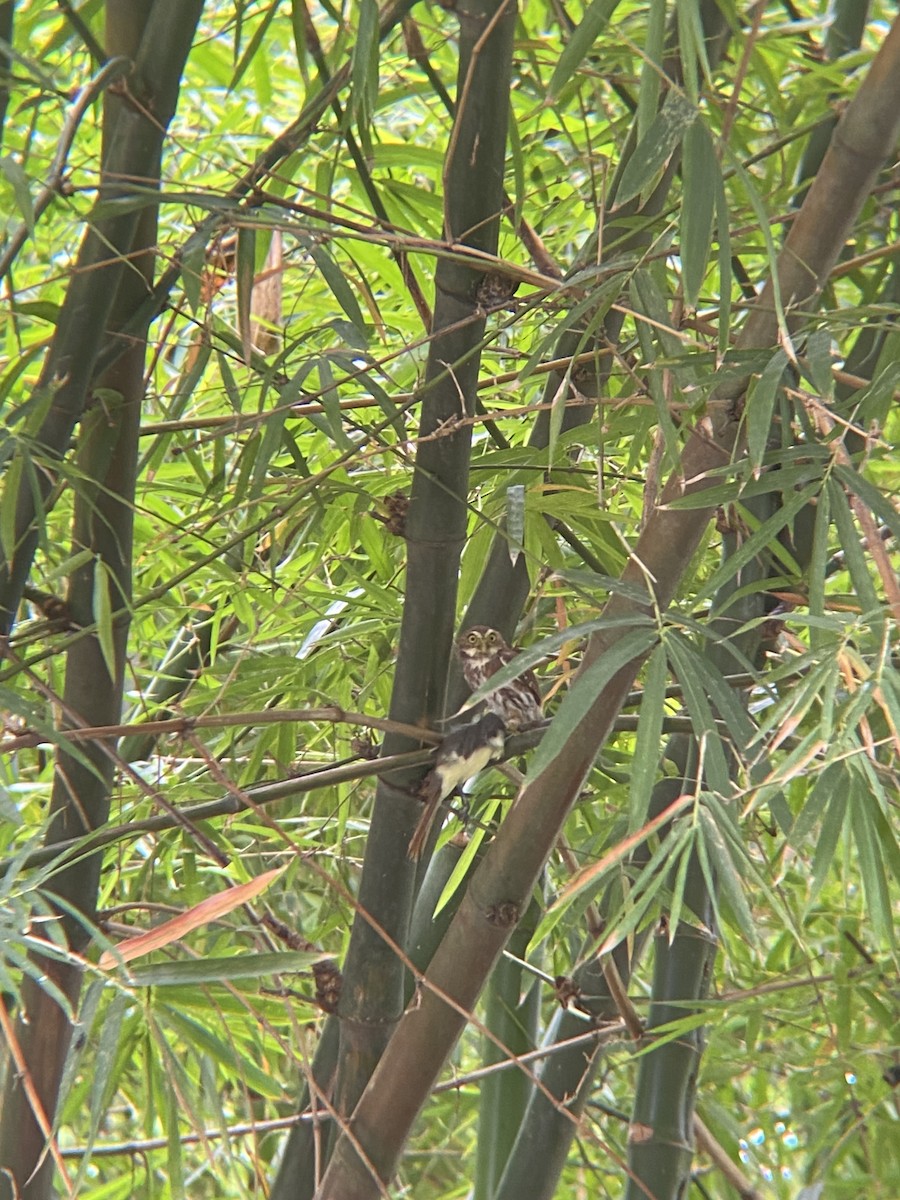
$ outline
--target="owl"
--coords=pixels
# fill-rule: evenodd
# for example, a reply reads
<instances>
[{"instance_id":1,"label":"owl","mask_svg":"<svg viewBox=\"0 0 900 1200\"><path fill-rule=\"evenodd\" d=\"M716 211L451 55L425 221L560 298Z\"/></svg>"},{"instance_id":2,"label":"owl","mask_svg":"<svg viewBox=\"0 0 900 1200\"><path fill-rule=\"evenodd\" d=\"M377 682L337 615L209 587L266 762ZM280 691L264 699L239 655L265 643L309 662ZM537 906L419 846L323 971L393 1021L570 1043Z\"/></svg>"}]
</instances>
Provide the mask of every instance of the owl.
<instances>
[{"instance_id":1,"label":"owl","mask_svg":"<svg viewBox=\"0 0 900 1200\"><path fill-rule=\"evenodd\" d=\"M516 657L517 651L509 646L497 630L483 626L473 626L461 633L456 640L456 648L462 663L463 674L466 682L473 691ZM530 726L542 720L542 698L537 680L532 670L526 670L515 679L485 696L486 708L499 716L508 730L513 731Z\"/></svg>"}]
</instances>

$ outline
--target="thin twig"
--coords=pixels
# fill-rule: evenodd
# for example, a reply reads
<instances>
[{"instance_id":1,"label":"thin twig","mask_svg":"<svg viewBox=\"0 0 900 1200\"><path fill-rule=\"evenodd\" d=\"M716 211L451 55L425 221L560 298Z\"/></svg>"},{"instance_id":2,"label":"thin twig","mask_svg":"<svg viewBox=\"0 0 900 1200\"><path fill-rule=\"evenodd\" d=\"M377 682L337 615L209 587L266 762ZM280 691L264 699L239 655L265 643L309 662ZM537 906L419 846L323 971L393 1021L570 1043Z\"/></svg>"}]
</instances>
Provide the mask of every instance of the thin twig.
<instances>
[{"instance_id":1,"label":"thin twig","mask_svg":"<svg viewBox=\"0 0 900 1200\"><path fill-rule=\"evenodd\" d=\"M0 1026L14 1066L18 1083L24 1090L35 1121L43 1136L51 1157L59 1171L70 1198L75 1196L72 1183L65 1168L56 1137L49 1123L41 1098L38 1093L9 1016L5 1003L0 999Z\"/></svg>"},{"instance_id":2,"label":"thin twig","mask_svg":"<svg viewBox=\"0 0 900 1200\"><path fill-rule=\"evenodd\" d=\"M715 1165L725 1176L728 1181L738 1192L741 1200L762 1200L762 1194L754 1187L716 1139L699 1116L695 1113L693 1119L693 1128L698 1148L709 1156Z\"/></svg>"}]
</instances>

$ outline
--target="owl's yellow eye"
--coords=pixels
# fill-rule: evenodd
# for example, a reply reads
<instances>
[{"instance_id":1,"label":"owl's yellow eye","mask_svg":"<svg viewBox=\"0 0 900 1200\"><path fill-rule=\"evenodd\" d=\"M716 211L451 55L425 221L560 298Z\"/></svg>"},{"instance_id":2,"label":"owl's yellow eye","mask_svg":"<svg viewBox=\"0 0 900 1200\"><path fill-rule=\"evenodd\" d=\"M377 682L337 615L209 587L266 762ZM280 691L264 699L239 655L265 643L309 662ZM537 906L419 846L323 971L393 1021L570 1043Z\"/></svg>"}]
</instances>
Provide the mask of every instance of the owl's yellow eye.
<instances>
[{"instance_id":1,"label":"owl's yellow eye","mask_svg":"<svg viewBox=\"0 0 900 1200\"><path fill-rule=\"evenodd\" d=\"M488 635L487 639L489 643L494 644L497 640L497 636L495 632L491 631Z\"/></svg>"}]
</instances>

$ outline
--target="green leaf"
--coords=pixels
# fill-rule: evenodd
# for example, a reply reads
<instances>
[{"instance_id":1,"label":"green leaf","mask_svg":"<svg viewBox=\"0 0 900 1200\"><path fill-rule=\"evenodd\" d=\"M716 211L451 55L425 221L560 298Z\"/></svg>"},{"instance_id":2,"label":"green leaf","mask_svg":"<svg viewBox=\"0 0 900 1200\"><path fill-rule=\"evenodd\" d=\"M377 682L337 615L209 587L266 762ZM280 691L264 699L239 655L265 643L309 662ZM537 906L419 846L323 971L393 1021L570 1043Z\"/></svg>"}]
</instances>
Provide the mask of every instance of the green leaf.
<instances>
[{"instance_id":1,"label":"green leaf","mask_svg":"<svg viewBox=\"0 0 900 1200\"><path fill-rule=\"evenodd\" d=\"M379 88L379 13L377 0L360 0L358 25L353 51L351 71L351 111L357 122L364 143L368 143L368 127L374 114Z\"/></svg>"},{"instance_id":2,"label":"green leaf","mask_svg":"<svg viewBox=\"0 0 900 1200\"><path fill-rule=\"evenodd\" d=\"M630 781L628 831L633 832L643 824L646 818L654 784L660 772L660 752L663 720L666 701L665 693L668 674L668 663L664 645L660 644L652 652L648 660L641 699Z\"/></svg>"},{"instance_id":3,"label":"green leaf","mask_svg":"<svg viewBox=\"0 0 900 1200\"><path fill-rule=\"evenodd\" d=\"M729 765L723 747L723 740L707 697L707 688L709 671L701 656L692 652L687 643L672 631L666 631L665 643L668 658L684 693L685 706L690 717L695 737L702 750L705 777L708 787L723 796L729 796L733 788Z\"/></svg>"},{"instance_id":4,"label":"green leaf","mask_svg":"<svg viewBox=\"0 0 900 1200\"><path fill-rule=\"evenodd\" d=\"M231 1073L235 1073L248 1085L261 1095L277 1101L283 1094L283 1089L278 1081L243 1054L233 1042L226 1042L200 1021L186 1015L173 1007L166 1006L163 1011L169 1024L180 1031L187 1043L211 1056Z\"/></svg>"},{"instance_id":5,"label":"green leaf","mask_svg":"<svg viewBox=\"0 0 900 1200\"><path fill-rule=\"evenodd\" d=\"M183 1200L185 1195L183 1161L180 1134L180 1123L184 1092L181 1088L177 1097L171 1081L172 1077L168 1076L165 1092L168 1103L164 1106L165 1124L167 1140L167 1189L173 1200ZM195 1128L199 1124L194 1117Z\"/></svg>"},{"instance_id":6,"label":"green leaf","mask_svg":"<svg viewBox=\"0 0 900 1200\"><path fill-rule=\"evenodd\" d=\"M257 498L261 493L265 485L272 458L277 454L281 447L285 420L288 415L288 410L280 405L265 417L262 436L254 459L248 494L249 498Z\"/></svg>"},{"instance_id":7,"label":"green leaf","mask_svg":"<svg viewBox=\"0 0 900 1200\"><path fill-rule=\"evenodd\" d=\"M652 121L644 137L637 146L624 171L616 197L616 205L620 206L640 193L656 176L682 141L686 132L697 116L697 109L679 93L670 90L662 108Z\"/></svg>"},{"instance_id":8,"label":"green leaf","mask_svg":"<svg viewBox=\"0 0 900 1200\"><path fill-rule=\"evenodd\" d=\"M17 543L16 528L16 517L20 491L22 487L25 470L25 459L23 454L17 454L12 460L6 471L2 496L0 503L0 544L5 561L10 562L14 557Z\"/></svg>"},{"instance_id":9,"label":"green leaf","mask_svg":"<svg viewBox=\"0 0 900 1200\"><path fill-rule=\"evenodd\" d=\"M788 360L784 351L779 349L771 358L759 378L752 383L747 394L745 413L748 453L755 477L760 474L767 451L772 429L772 419L776 399L782 383Z\"/></svg>"},{"instance_id":10,"label":"green leaf","mask_svg":"<svg viewBox=\"0 0 900 1200\"><path fill-rule=\"evenodd\" d=\"M71 555L67 556L54 566L52 570L48 571L45 577L48 582L64 579L78 571L92 559L94 553L86 548Z\"/></svg>"},{"instance_id":11,"label":"green leaf","mask_svg":"<svg viewBox=\"0 0 900 1200\"><path fill-rule=\"evenodd\" d=\"M127 968L128 983L137 987L168 986L222 983L239 979L307 971L316 963L322 961L325 956L318 952L290 951L285 952L237 955L233 957L213 958L176 962L166 962Z\"/></svg>"},{"instance_id":12,"label":"green leaf","mask_svg":"<svg viewBox=\"0 0 900 1200\"><path fill-rule=\"evenodd\" d=\"M727 556L722 563L707 580L696 598L698 603L715 596L728 581L737 577L746 566L758 557L765 558L768 554L787 555L775 536L820 492L821 485L819 481L814 481L799 491L787 494L782 504L748 537L741 541L739 548ZM793 562L785 562L785 569L792 573ZM677 507L677 501L672 506Z\"/></svg>"},{"instance_id":13,"label":"green leaf","mask_svg":"<svg viewBox=\"0 0 900 1200\"><path fill-rule=\"evenodd\" d=\"M884 494L860 473L851 466L835 463L834 473L850 492L857 496L870 511L875 519L886 526L896 538L900 538L900 516Z\"/></svg>"},{"instance_id":14,"label":"green leaf","mask_svg":"<svg viewBox=\"0 0 900 1200\"><path fill-rule=\"evenodd\" d=\"M251 333L252 319L252 297L256 266L256 228L243 226L238 229L237 240L236 268L235 272L236 284L238 326L244 362L250 364L253 348Z\"/></svg>"},{"instance_id":15,"label":"green leaf","mask_svg":"<svg viewBox=\"0 0 900 1200\"><path fill-rule=\"evenodd\" d=\"M810 617L817 621L825 617L825 600L826 578L831 522L830 494L828 488L822 488L816 507L812 541L812 551L808 573L808 601ZM814 650L822 646L824 641L824 631L816 624L811 626L810 635L810 644Z\"/></svg>"},{"instance_id":16,"label":"green leaf","mask_svg":"<svg viewBox=\"0 0 900 1200\"><path fill-rule=\"evenodd\" d=\"M669 7L667 0L652 0L648 6L638 93L636 99L636 108L629 137L639 143L646 133L660 106L660 97L664 73L663 62L665 53L666 30ZM628 164L628 152L626 146L620 170ZM617 198L614 193L613 203Z\"/></svg>"},{"instance_id":17,"label":"green leaf","mask_svg":"<svg viewBox=\"0 0 900 1200\"><path fill-rule=\"evenodd\" d=\"M488 835L501 804L499 798L489 801L480 815L478 826L473 831L452 871L436 904L433 916L439 915L470 876L472 867L484 839ZM445 839L445 834L441 833L441 839ZM438 846L444 843L440 840Z\"/></svg>"},{"instance_id":18,"label":"green leaf","mask_svg":"<svg viewBox=\"0 0 900 1200\"><path fill-rule=\"evenodd\" d=\"M894 395L900 383L900 361L890 361L877 375L870 385L855 394L854 400L858 408L857 422L864 427L875 421L879 427L883 426L894 400Z\"/></svg>"},{"instance_id":19,"label":"green leaf","mask_svg":"<svg viewBox=\"0 0 900 1200\"><path fill-rule=\"evenodd\" d=\"M691 867L695 850L696 830L695 825L692 829L692 838L686 842L678 857L671 888L668 917L670 943L678 931L681 914L684 902L688 871Z\"/></svg>"},{"instance_id":20,"label":"green leaf","mask_svg":"<svg viewBox=\"0 0 900 1200\"><path fill-rule=\"evenodd\" d=\"M692 0L677 0L678 41L685 79L684 87L689 99L696 103L699 95L699 74L701 70L704 79L711 82L711 68L707 48L709 35L699 6Z\"/></svg>"},{"instance_id":21,"label":"green leaf","mask_svg":"<svg viewBox=\"0 0 900 1200\"><path fill-rule=\"evenodd\" d=\"M718 255L719 295L717 345L719 357L724 357L731 345L731 324L733 273L730 230L729 225L731 215L720 164L717 171L715 193L716 225L719 246Z\"/></svg>"},{"instance_id":22,"label":"green leaf","mask_svg":"<svg viewBox=\"0 0 900 1200\"><path fill-rule=\"evenodd\" d=\"M0 171L11 186L16 203L29 235L33 240L35 231L35 221L34 210L27 177L18 161L11 156L7 155L0 158Z\"/></svg>"},{"instance_id":23,"label":"green leaf","mask_svg":"<svg viewBox=\"0 0 900 1200\"><path fill-rule=\"evenodd\" d=\"M110 589L110 580L107 567L103 560L97 558L94 565L93 580L93 616L97 626L97 638L111 682L117 678L117 668L113 624L113 613Z\"/></svg>"},{"instance_id":24,"label":"green leaf","mask_svg":"<svg viewBox=\"0 0 900 1200\"><path fill-rule=\"evenodd\" d=\"M256 23L254 31L245 48L240 60L237 64L229 84L229 92L237 89L247 69L251 64L255 65L259 62L264 62L266 57L261 48L271 23L279 8L279 3L272 3L261 19ZM239 39L236 25L236 51L239 47Z\"/></svg>"},{"instance_id":25,"label":"green leaf","mask_svg":"<svg viewBox=\"0 0 900 1200\"><path fill-rule=\"evenodd\" d=\"M866 899L866 910L877 938L889 943L893 942L893 924L891 899L886 877L880 844L876 835L876 829L892 840L895 832L882 820L882 815L873 800L869 787L859 771L851 767L850 778L849 826L857 848L860 874Z\"/></svg>"},{"instance_id":26,"label":"green leaf","mask_svg":"<svg viewBox=\"0 0 900 1200\"><path fill-rule=\"evenodd\" d=\"M731 849L722 833L713 813L702 804L699 809L700 825L706 840L711 860L715 863L718 884L739 929L749 944L755 946L759 945L759 934L746 894L747 887L738 873ZM716 805L720 812L722 806Z\"/></svg>"},{"instance_id":27,"label":"green leaf","mask_svg":"<svg viewBox=\"0 0 900 1200\"><path fill-rule=\"evenodd\" d=\"M130 998L118 994L105 1009L99 1030L99 1037L96 1051L91 1060L91 1077L88 1136L88 1143L93 1144L120 1081L117 1065L121 1068L119 1052L127 1010L131 1007ZM84 1161L86 1165L90 1158L87 1154Z\"/></svg>"},{"instance_id":28,"label":"green leaf","mask_svg":"<svg viewBox=\"0 0 900 1200\"><path fill-rule=\"evenodd\" d=\"M631 624L640 626L624 634L609 647L588 667L580 670L534 754L529 775L533 780L549 769L558 756L566 752L573 730L584 717L602 690L620 669L642 658L658 639L658 631L654 622L647 618L642 621L636 617L631 619Z\"/></svg>"},{"instance_id":29,"label":"green leaf","mask_svg":"<svg viewBox=\"0 0 900 1200\"><path fill-rule=\"evenodd\" d=\"M690 855L695 843L695 823L691 820L676 820L635 881L629 897L622 905L620 911L610 915L608 927L604 929L603 949L610 949L630 936L642 923L651 907L666 889L670 875L670 870L680 863L682 855ZM676 868L676 879L680 872Z\"/></svg>"},{"instance_id":30,"label":"green leaf","mask_svg":"<svg viewBox=\"0 0 900 1200\"><path fill-rule=\"evenodd\" d=\"M629 286L629 295L636 314L647 316L648 322L636 317L636 325L644 362L652 365L658 357L658 346L667 354L676 359L681 357L681 343L677 335L669 331L669 315L665 299L650 270L639 269L635 271ZM654 402L659 426L664 436L669 469L673 468L678 461L679 451L679 438L669 405L670 396L663 384L662 374L651 367L648 376L649 391Z\"/></svg>"},{"instance_id":31,"label":"green leaf","mask_svg":"<svg viewBox=\"0 0 900 1200\"><path fill-rule=\"evenodd\" d=\"M684 188L684 199L681 210L680 247L683 286L686 306L691 311L696 310L700 291L709 261L712 238L714 212L717 192L721 182L721 174L711 136L705 124L699 120L691 124L684 135L682 169Z\"/></svg>"},{"instance_id":32,"label":"green leaf","mask_svg":"<svg viewBox=\"0 0 900 1200\"><path fill-rule=\"evenodd\" d=\"M566 402L569 398L572 366L570 361L551 400L548 426L547 459L549 469L553 467L557 444L565 413Z\"/></svg>"},{"instance_id":33,"label":"green leaf","mask_svg":"<svg viewBox=\"0 0 900 1200\"><path fill-rule=\"evenodd\" d=\"M507 488L506 499L506 524L508 552L514 567L524 547L525 533L525 486L516 484Z\"/></svg>"},{"instance_id":34,"label":"green leaf","mask_svg":"<svg viewBox=\"0 0 900 1200\"><path fill-rule=\"evenodd\" d=\"M309 252L338 303L345 314L362 336L366 336L365 322L353 292L336 262L322 246L311 246Z\"/></svg>"},{"instance_id":35,"label":"green leaf","mask_svg":"<svg viewBox=\"0 0 900 1200\"><path fill-rule=\"evenodd\" d=\"M181 276L186 298L193 314L197 314L201 310L202 300L201 289L206 260L206 247L201 241L194 243L189 242L186 250L181 258L180 265Z\"/></svg>"},{"instance_id":36,"label":"green leaf","mask_svg":"<svg viewBox=\"0 0 900 1200\"><path fill-rule=\"evenodd\" d=\"M344 450L349 450L353 449L353 443L344 428L342 412L340 406L339 397L330 363L327 358L323 357L318 361L318 370L321 393L320 397L325 413L325 417L334 445Z\"/></svg>"},{"instance_id":37,"label":"green leaf","mask_svg":"<svg viewBox=\"0 0 900 1200\"><path fill-rule=\"evenodd\" d=\"M834 866L834 859L847 814L848 804L848 783L845 772L842 780L835 776L833 781L835 785L827 805L819 837L815 847L810 889L810 905L817 898L826 879Z\"/></svg>"},{"instance_id":38,"label":"green leaf","mask_svg":"<svg viewBox=\"0 0 900 1200\"><path fill-rule=\"evenodd\" d=\"M545 104L550 105L556 100L560 91L580 65L582 61L592 49L597 38L608 23L610 17L618 6L619 0L592 0L580 21L571 34L556 64L548 86Z\"/></svg>"},{"instance_id":39,"label":"green leaf","mask_svg":"<svg viewBox=\"0 0 900 1200\"><path fill-rule=\"evenodd\" d=\"M812 382L822 400L828 402L832 400L835 388L835 381L832 369L833 362L832 353L832 334L826 329L819 329L810 334L806 347L806 358Z\"/></svg>"},{"instance_id":40,"label":"green leaf","mask_svg":"<svg viewBox=\"0 0 900 1200\"><path fill-rule=\"evenodd\" d=\"M773 286L773 299L779 334L784 343L789 343L789 334L780 292L778 269L778 252L770 226L769 217L766 205L752 177L737 155L727 142L721 142L720 147L729 167L743 184L754 211L759 230L766 247L767 261L770 274L769 279Z\"/></svg>"},{"instance_id":41,"label":"green leaf","mask_svg":"<svg viewBox=\"0 0 900 1200\"><path fill-rule=\"evenodd\" d=\"M848 570L864 614L876 614L881 607L870 573L869 562L862 546L860 533L854 520L846 494L837 479L831 478L825 482L830 498L832 515L836 524L840 544Z\"/></svg>"}]
</instances>

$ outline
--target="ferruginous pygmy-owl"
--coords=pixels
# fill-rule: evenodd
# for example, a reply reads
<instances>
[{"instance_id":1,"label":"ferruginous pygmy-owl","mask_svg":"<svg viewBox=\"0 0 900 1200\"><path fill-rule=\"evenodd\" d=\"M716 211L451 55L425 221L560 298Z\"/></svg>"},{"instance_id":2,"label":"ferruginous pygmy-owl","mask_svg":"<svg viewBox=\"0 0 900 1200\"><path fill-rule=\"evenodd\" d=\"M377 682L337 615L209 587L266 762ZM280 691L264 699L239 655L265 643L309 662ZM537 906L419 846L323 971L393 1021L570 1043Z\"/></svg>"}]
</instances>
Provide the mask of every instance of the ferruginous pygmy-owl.
<instances>
[{"instance_id":1,"label":"ferruginous pygmy-owl","mask_svg":"<svg viewBox=\"0 0 900 1200\"><path fill-rule=\"evenodd\" d=\"M456 644L465 680L473 691L516 657L518 651L509 646L497 630L483 626L473 626L459 635ZM485 703L488 710L500 716L508 730L512 731L532 725L542 720L542 697L537 680L532 670L526 670L520 676L485 696Z\"/></svg>"},{"instance_id":2,"label":"ferruginous pygmy-owl","mask_svg":"<svg viewBox=\"0 0 900 1200\"><path fill-rule=\"evenodd\" d=\"M441 803L455 790L489 764L502 756L505 742L505 725L496 713L488 713L479 719L449 734L438 749L433 769L426 775L418 792L425 803L425 809L409 842L408 856L415 861L419 858Z\"/></svg>"}]
</instances>

